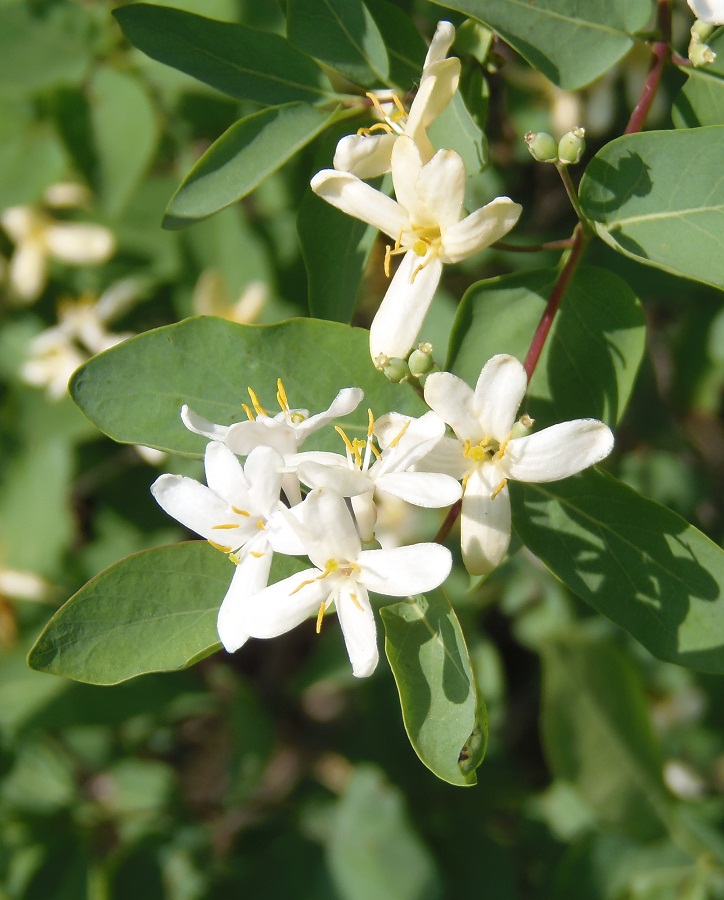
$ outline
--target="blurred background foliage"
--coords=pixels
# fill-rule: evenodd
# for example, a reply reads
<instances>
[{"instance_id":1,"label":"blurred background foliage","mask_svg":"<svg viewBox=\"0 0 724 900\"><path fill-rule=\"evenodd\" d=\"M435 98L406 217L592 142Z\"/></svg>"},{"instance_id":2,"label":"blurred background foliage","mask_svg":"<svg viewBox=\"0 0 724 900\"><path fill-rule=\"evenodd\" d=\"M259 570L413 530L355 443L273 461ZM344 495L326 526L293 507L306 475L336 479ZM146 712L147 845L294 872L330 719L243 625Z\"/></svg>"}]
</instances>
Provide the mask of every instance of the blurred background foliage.
<instances>
[{"instance_id":1,"label":"blurred background foliage","mask_svg":"<svg viewBox=\"0 0 724 900\"><path fill-rule=\"evenodd\" d=\"M311 174L331 160L330 140L309 146L240 203L182 231L159 227L169 198L202 151L254 104L235 101L129 48L113 18L111 0L1 0L0 5L0 210L31 206L36 236L54 223L92 223L113 232L116 249L94 264L74 264L47 251L48 278L35 298L20 296L10 263L21 242L10 228L0 228L0 841L1 900L196 900L226 896L412 900L449 897L693 900L724 896L724 690L721 680L662 663L570 595L531 555L522 551L481 586L456 585L453 596L490 714L490 745L475 788L462 791L438 781L418 762L403 731L394 683L386 664L362 684L354 680L337 630L297 630L272 642L253 642L233 657L220 652L183 674L145 677L108 689L68 682L27 669L24 655L55 608L101 569L130 553L185 537L153 503L148 490L160 460L102 438L62 392L50 388L63 358L79 361L98 348L67 311L83 297L88 304L122 280L132 279L130 297L103 322L101 340L136 333L200 312L265 323L308 312L307 279L295 222ZM721 292L628 261L596 242L586 259L621 273L644 303L648 329L647 357L610 468L643 494L669 506L721 543L724 433L720 416L724 375L724 309ZM471 181L471 208L503 192L525 205L515 241L534 243L568 236L575 220L553 169L531 161L522 134L586 124L590 153L622 131L648 66L646 49L638 46L610 73L576 95L556 89L502 44L495 44L496 67L466 64L465 99L486 125L491 166ZM428 332L440 340L465 289L482 276L556 264L556 255L492 252L449 273ZM174 0L175 7L272 31L284 30L283 6L271 0ZM427 40L445 11L421 0L395 0ZM669 73L653 124L663 128L682 77ZM366 325L379 290L370 274L359 297L358 322ZM165 458L162 470L198 474L197 461ZM72 204L58 203L56 185L75 183ZM689 13L682 5L676 23L684 45Z\"/></svg>"}]
</instances>

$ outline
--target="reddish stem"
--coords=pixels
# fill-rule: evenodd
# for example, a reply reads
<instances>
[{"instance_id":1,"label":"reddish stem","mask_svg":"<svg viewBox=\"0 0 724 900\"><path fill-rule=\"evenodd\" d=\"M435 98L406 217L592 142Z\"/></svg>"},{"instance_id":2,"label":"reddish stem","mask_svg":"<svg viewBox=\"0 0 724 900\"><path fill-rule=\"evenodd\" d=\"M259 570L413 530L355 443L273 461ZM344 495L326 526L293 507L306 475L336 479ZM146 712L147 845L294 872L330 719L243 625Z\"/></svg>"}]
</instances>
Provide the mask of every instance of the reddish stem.
<instances>
[{"instance_id":1,"label":"reddish stem","mask_svg":"<svg viewBox=\"0 0 724 900\"><path fill-rule=\"evenodd\" d=\"M437 543L443 543L447 537L460 513L462 504L462 500L457 500L451 507L447 514L445 519L441 525L439 531L433 540Z\"/></svg>"},{"instance_id":2,"label":"reddish stem","mask_svg":"<svg viewBox=\"0 0 724 900\"><path fill-rule=\"evenodd\" d=\"M590 238L584 231L583 225L579 222L574 231L572 248L548 300L547 304L532 340L524 364L529 382L532 376L541 354L552 325L553 321L582 257Z\"/></svg>"},{"instance_id":3,"label":"reddish stem","mask_svg":"<svg viewBox=\"0 0 724 900\"><path fill-rule=\"evenodd\" d=\"M632 112L624 133L628 134L637 133L642 130L659 87L666 63L671 57L671 5L670 0L658 0L657 13L657 24L661 38L653 44L652 49L653 59L638 101Z\"/></svg>"}]
</instances>

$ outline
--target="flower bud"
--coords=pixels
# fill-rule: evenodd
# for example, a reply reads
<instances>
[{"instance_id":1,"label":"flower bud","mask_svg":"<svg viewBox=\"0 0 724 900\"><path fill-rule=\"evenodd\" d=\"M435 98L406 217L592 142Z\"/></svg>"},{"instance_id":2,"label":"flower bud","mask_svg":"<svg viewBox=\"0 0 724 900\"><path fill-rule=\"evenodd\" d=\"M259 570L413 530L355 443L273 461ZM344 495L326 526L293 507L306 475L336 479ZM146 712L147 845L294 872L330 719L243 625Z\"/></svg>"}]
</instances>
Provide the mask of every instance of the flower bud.
<instances>
[{"instance_id":1,"label":"flower bud","mask_svg":"<svg viewBox=\"0 0 724 900\"><path fill-rule=\"evenodd\" d=\"M554 138L549 134L545 132L531 132L526 133L525 138L529 151L536 161L552 163L558 161L558 149Z\"/></svg>"},{"instance_id":2,"label":"flower bud","mask_svg":"<svg viewBox=\"0 0 724 900\"><path fill-rule=\"evenodd\" d=\"M530 432L535 421L526 413L521 416L514 424L511 433L511 437L513 439L525 436Z\"/></svg>"},{"instance_id":3,"label":"flower bud","mask_svg":"<svg viewBox=\"0 0 724 900\"><path fill-rule=\"evenodd\" d=\"M413 376L418 377L426 374L431 371L434 366L434 360L432 354L432 345L427 342L423 342L418 345L418 348L411 353L408 360L409 370Z\"/></svg>"},{"instance_id":4,"label":"flower bud","mask_svg":"<svg viewBox=\"0 0 724 900\"><path fill-rule=\"evenodd\" d=\"M403 359L396 357L388 359L386 363L382 366L382 372L392 383L399 383L410 376L411 372L407 362Z\"/></svg>"},{"instance_id":5,"label":"flower bud","mask_svg":"<svg viewBox=\"0 0 724 900\"><path fill-rule=\"evenodd\" d=\"M697 19L691 27L690 32L693 38L697 38L704 43L713 33L716 29L715 25L707 23Z\"/></svg>"},{"instance_id":6,"label":"flower bud","mask_svg":"<svg viewBox=\"0 0 724 900\"><path fill-rule=\"evenodd\" d=\"M557 153L559 162L566 165L571 164L575 164L579 162L585 150L585 143L584 139L585 131L582 127L574 127L571 131L567 132L561 139L558 145Z\"/></svg>"},{"instance_id":7,"label":"flower bud","mask_svg":"<svg viewBox=\"0 0 724 900\"><path fill-rule=\"evenodd\" d=\"M716 55L707 44L692 33L692 38L689 45L688 52L689 58L693 66L698 68L703 67L714 62Z\"/></svg>"}]
</instances>

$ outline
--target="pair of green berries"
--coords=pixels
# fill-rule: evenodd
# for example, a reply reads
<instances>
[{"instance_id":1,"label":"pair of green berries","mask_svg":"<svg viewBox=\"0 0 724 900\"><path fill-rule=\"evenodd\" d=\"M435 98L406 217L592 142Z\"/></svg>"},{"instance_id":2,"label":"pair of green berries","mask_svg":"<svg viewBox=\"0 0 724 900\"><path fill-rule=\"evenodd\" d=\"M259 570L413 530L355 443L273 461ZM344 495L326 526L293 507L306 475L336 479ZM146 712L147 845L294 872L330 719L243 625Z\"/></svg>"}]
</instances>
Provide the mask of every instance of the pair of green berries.
<instances>
[{"instance_id":1,"label":"pair of green berries","mask_svg":"<svg viewBox=\"0 0 724 900\"><path fill-rule=\"evenodd\" d=\"M585 130L581 127L574 127L557 142L551 135L545 132L529 132L524 136L531 154L537 161L567 165L579 163L585 149Z\"/></svg>"}]
</instances>

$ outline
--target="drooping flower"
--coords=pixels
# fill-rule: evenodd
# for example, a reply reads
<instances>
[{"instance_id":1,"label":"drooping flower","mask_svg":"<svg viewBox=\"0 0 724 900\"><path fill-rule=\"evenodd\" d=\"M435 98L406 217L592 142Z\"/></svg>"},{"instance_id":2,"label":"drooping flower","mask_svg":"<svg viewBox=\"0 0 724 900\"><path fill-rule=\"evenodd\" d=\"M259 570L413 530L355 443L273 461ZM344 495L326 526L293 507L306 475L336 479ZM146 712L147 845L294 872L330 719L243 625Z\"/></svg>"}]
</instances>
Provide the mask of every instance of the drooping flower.
<instances>
[{"instance_id":1,"label":"drooping flower","mask_svg":"<svg viewBox=\"0 0 724 900\"><path fill-rule=\"evenodd\" d=\"M374 420L370 411L367 441L350 440L341 429L337 429L346 444L347 457L332 453L304 452L286 461L296 464L299 478L312 488L329 488L344 497L350 497L358 528L363 541L373 541L377 515L375 497L377 491L397 497L413 505L428 508L437 508L449 506L461 497L461 485L451 476L441 473L412 471L412 467L434 447L444 435L445 423L434 413L430 412L418 419L406 421L381 454L373 445Z\"/></svg>"},{"instance_id":2,"label":"drooping flower","mask_svg":"<svg viewBox=\"0 0 724 900\"><path fill-rule=\"evenodd\" d=\"M434 373L427 378L424 391L426 401L453 430L458 440L445 439L452 469L463 478L464 489L461 516L462 557L469 573L475 575L486 574L500 564L508 549L511 532L511 511L507 485L508 479L536 483L556 481L573 475L605 458L612 451L614 439L609 427L595 419L579 419L555 425L533 434L521 436L533 423L526 415L516 424L515 418L528 384L525 369L516 358L502 353L490 359L483 368L474 390L458 377L446 372Z\"/></svg>"},{"instance_id":3,"label":"drooping flower","mask_svg":"<svg viewBox=\"0 0 724 900\"><path fill-rule=\"evenodd\" d=\"M92 355L99 353L131 337L132 333L114 333L109 331L107 326L114 319L122 315L138 298L144 289L144 284L134 279L124 279L111 286L97 299L89 294L84 295L75 301L69 299L61 302L58 309L58 324L40 333L30 342L28 357L21 367L20 374L26 383L39 387L45 387L51 398L58 399L65 394L68 382L74 371Z\"/></svg>"},{"instance_id":4,"label":"drooping flower","mask_svg":"<svg viewBox=\"0 0 724 900\"><path fill-rule=\"evenodd\" d=\"M445 108L457 89L460 76L460 59L446 57L455 37L455 30L451 23L442 20L437 27L426 56L417 92L408 112L394 92L371 92L367 94L380 117L380 122L370 128L361 129L357 134L344 136L338 143L333 161L334 169L352 173L362 179L369 179L390 171L393 145L399 136L406 135L414 141L424 162L429 162L435 151L427 135L427 128Z\"/></svg>"},{"instance_id":5,"label":"drooping flower","mask_svg":"<svg viewBox=\"0 0 724 900\"><path fill-rule=\"evenodd\" d=\"M687 0L689 6L697 19L705 23L712 25L720 25L724 24L724 0Z\"/></svg>"},{"instance_id":6,"label":"drooping flower","mask_svg":"<svg viewBox=\"0 0 724 900\"><path fill-rule=\"evenodd\" d=\"M247 636L236 628L227 627L230 621L235 623L239 608L250 596L266 587L274 551L290 554L303 554L304 548L281 511L280 495L283 459L272 447L259 447L250 453L244 467L230 450L220 443L211 442L206 449L205 458L206 486L188 477L170 474L161 475L151 487L152 494L161 507L179 522L203 537L216 549L226 554L236 566L229 588L220 608L217 626L222 643L229 652L233 652L245 642Z\"/></svg>"},{"instance_id":7,"label":"drooping flower","mask_svg":"<svg viewBox=\"0 0 724 900\"><path fill-rule=\"evenodd\" d=\"M440 280L443 264L459 262L498 240L514 226L521 212L521 206L506 197L500 197L462 219L465 188L465 169L461 157L452 150L441 150L425 163L414 141L405 135L396 139L392 152L392 177L397 200L392 199L350 173L324 169L314 176L310 185L318 195L339 209L378 228L394 241L394 246L388 248L385 263L388 275L391 255L405 254L390 284L372 324L370 334L370 350L373 361L378 365L388 358L406 356L414 343Z\"/></svg>"},{"instance_id":8,"label":"drooping flower","mask_svg":"<svg viewBox=\"0 0 724 900\"><path fill-rule=\"evenodd\" d=\"M14 296L23 303L31 303L39 297L47 281L48 265L51 258L75 266L98 264L108 260L115 250L115 237L109 229L96 224L55 220L50 214L48 208L81 204L81 194L67 190L56 190L75 186L56 185L45 194L46 206L16 206L5 209L0 215L0 223L15 245L9 267L9 282Z\"/></svg>"},{"instance_id":9,"label":"drooping flower","mask_svg":"<svg viewBox=\"0 0 724 900\"><path fill-rule=\"evenodd\" d=\"M215 424L193 412L188 406L184 405L181 411L182 421L189 430L215 441L221 441L236 454L245 456L258 446L273 446L284 458L294 454L309 434L320 429L335 419L343 417L354 411L364 397L362 389L352 387L341 389L326 411L310 416L309 410L290 407L282 381L277 381L277 399L282 412L272 416L262 407L255 392L248 388L252 406L242 405L249 420L226 426ZM296 474L287 474L282 482L284 491L293 506L302 499Z\"/></svg>"},{"instance_id":10,"label":"drooping flower","mask_svg":"<svg viewBox=\"0 0 724 900\"><path fill-rule=\"evenodd\" d=\"M332 490L318 489L311 492L302 505L302 525L296 527L313 567L267 587L237 607L236 615L227 622L228 628L243 635L265 638L275 637L292 629L316 612L318 631L325 613L334 602L355 677L364 677L373 673L378 661L375 620L367 591L398 597L430 590L442 583L449 573L452 562L450 551L438 544L423 543L387 550L362 550L359 536L344 500ZM226 634L221 640L233 642L232 634Z\"/></svg>"}]
</instances>

